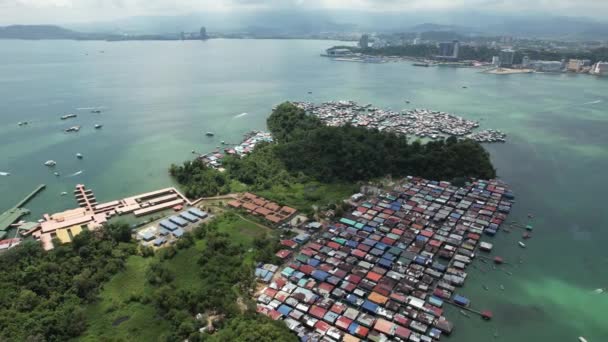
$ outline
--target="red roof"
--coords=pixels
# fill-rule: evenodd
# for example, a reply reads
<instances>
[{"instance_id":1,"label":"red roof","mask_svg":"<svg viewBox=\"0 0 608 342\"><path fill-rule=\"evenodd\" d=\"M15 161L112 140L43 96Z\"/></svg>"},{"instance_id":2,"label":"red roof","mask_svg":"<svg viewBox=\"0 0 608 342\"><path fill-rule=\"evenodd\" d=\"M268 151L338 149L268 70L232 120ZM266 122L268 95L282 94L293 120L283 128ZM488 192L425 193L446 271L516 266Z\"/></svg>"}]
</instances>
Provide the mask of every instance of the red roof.
<instances>
[{"instance_id":1,"label":"red roof","mask_svg":"<svg viewBox=\"0 0 608 342\"><path fill-rule=\"evenodd\" d=\"M324 335L329 329L331 326L327 323L323 321L319 320L315 325L315 330Z\"/></svg>"},{"instance_id":2,"label":"red roof","mask_svg":"<svg viewBox=\"0 0 608 342\"><path fill-rule=\"evenodd\" d=\"M303 249L301 251L302 255L303 254L310 257L316 254L317 254L317 252L311 249L307 248Z\"/></svg>"},{"instance_id":3,"label":"red roof","mask_svg":"<svg viewBox=\"0 0 608 342\"><path fill-rule=\"evenodd\" d=\"M382 275L379 274L374 272L369 272L366 276L366 278L372 281L377 282L382 278Z\"/></svg>"},{"instance_id":4,"label":"red roof","mask_svg":"<svg viewBox=\"0 0 608 342\"><path fill-rule=\"evenodd\" d=\"M331 311L338 314L342 314L346 309L347 308L345 304L338 302L337 302L330 308L330 312Z\"/></svg>"},{"instance_id":5,"label":"red roof","mask_svg":"<svg viewBox=\"0 0 608 342\"><path fill-rule=\"evenodd\" d=\"M359 249L355 249L353 250L352 250L351 254L361 259L366 258L364 257L368 254L367 253Z\"/></svg>"},{"instance_id":6,"label":"red roof","mask_svg":"<svg viewBox=\"0 0 608 342\"><path fill-rule=\"evenodd\" d=\"M402 235L404 232L404 231L400 229L395 228L391 230L391 233L398 235Z\"/></svg>"},{"instance_id":7,"label":"red roof","mask_svg":"<svg viewBox=\"0 0 608 342\"><path fill-rule=\"evenodd\" d=\"M297 245L297 243L295 241L291 240L281 240L281 245L286 246L291 248L295 248Z\"/></svg>"},{"instance_id":8,"label":"red roof","mask_svg":"<svg viewBox=\"0 0 608 342\"><path fill-rule=\"evenodd\" d=\"M287 280L281 277L279 277L274 281L279 289L283 288L286 285L287 281Z\"/></svg>"},{"instance_id":9,"label":"red roof","mask_svg":"<svg viewBox=\"0 0 608 342\"><path fill-rule=\"evenodd\" d=\"M343 282L341 286L342 289L347 292L351 292L355 290L356 289L356 285L352 283L348 282Z\"/></svg>"},{"instance_id":10,"label":"red roof","mask_svg":"<svg viewBox=\"0 0 608 342\"><path fill-rule=\"evenodd\" d=\"M442 242L438 240L430 240L428 244L434 247L440 247L442 244Z\"/></svg>"},{"instance_id":11,"label":"red roof","mask_svg":"<svg viewBox=\"0 0 608 342\"><path fill-rule=\"evenodd\" d=\"M387 245L393 245L395 242L396 241L392 239L387 237L385 237L381 239L381 242Z\"/></svg>"},{"instance_id":12,"label":"red roof","mask_svg":"<svg viewBox=\"0 0 608 342\"><path fill-rule=\"evenodd\" d=\"M345 278L347 281L356 285L360 282L362 278L359 276L352 274L351 274Z\"/></svg>"},{"instance_id":13,"label":"red roof","mask_svg":"<svg viewBox=\"0 0 608 342\"><path fill-rule=\"evenodd\" d=\"M276 253L276 256L282 259L284 259L288 257L292 254L292 252L288 250L281 250Z\"/></svg>"},{"instance_id":14,"label":"red roof","mask_svg":"<svg viewBox=\"0 0 608 342\"><path fill-rule=\"evenodd\" d=\"M310 275L315 269L315 268L309 265L303 265L299 267L299 270L303 273L307 275Z\"/></svg>"},{"instance_id":15,"label":"red roof","mask_svg":"<svg viewBox=\"0 0 608 342\"><path fill-rule=\"evenodd\" d=\"M410 320L410 319L401 314L396 314L394 317L394 321L400 325L405 326L409 326Z\"/></svg>"},{"instance_id":16,"label":"red roof","mask_svg":"<svg viewBox=\"0 0 608 342\"><path fill-rule=\"evenodd\" d=\"M339 250L341 246L341 245L337 243L332 241L333 242L328 242L326 245L326 246L331 248L335 250Z\"/></svg>"},{"instance_id":17,"label":"red roof","mask_svg":"<svg viewBox=\"0 0 608 342\"><path fill-rule=\"evenodd\" d=\"M317 251L321 249L323 246L319 244L315 243L311 243L307 246L310 248Z\"/></svg>"},{"instance_id":18,"label":"red roof","mask_svg":"<svg viewBox=\"0 0 608 342\"><path fill-rule=\"evenodd\" d=\"M274 289L268 287L262 292L266 295L272 298L276 295L278 291Z\"/></svg>"},{"instance_id":19,"label":"red roof","mask_svg":"<svg viewBox=\"0 0 608 342\"><path fill-rule=\"evenodd\" d=\"M312 305L310 309L309 310L309 314L316 318L321 319L324 317L327 311L327 310L315 305Z\"/></svg>"},{"instance_id":20,"label":"red roof","mask_svg":"<svg viewBox=\"0 0 608 342\"><path fill-rule=\"evenodd\" d=\"M336 320L335 325L336 326L346 331L350 325L350 324L354 321L344 316L341 316Z\"/></svg>"},{"instance_id":21,"label":"red roof","mask_svg":"<svg viewBox=\"0 0 608 342\"><path fill-rule=\"evenodd\" d=\"M268 315L271 319L276 320L280 319L282 316L283 315L279 312L275 310L271 310Z\"/></svg>"},{"instance_id":22,"label":"red roof","mask_svg":"<svg viewBox=\"0 0 608 342\"><path fill-rule=\"evenodd\" d=\"M363 326L360 326L356 329L355 334L356 335L362 338L366 338L369 333L369 329Z\"/></svg>"},{"instance_id":23,"label":"red roof","mask_svg":"<svg viewBox=\"0 0 608 342\"><path fill-rule=\"evenodd\" d=\"M364 207L360 206L359 205L356 210L362 213L366 213L368 209Z\"/></svg>"},{"instance_id":24,"label":"red roof","mask_svg":"<svg viewBox=\"0 0 608 342\"><path fill-rule=\"evenodd\" d=\"M433 236L434 235L433 231L427 230L422 230L420 233L420 235L427 237L429 237L429 238Z\"/></svg>"},{"instance_id":25,"label":"red roof","mask_svg":"<svg viewBox=\"0 0 608 342\"><path fill-rule=\"evenodd\" d=\"M399 337L404 340L408 339L410 337L411 333L412 332L408 329L404 327L397 325L396 328L395 332L395 336Z\"/></svg>"}]
</instances>

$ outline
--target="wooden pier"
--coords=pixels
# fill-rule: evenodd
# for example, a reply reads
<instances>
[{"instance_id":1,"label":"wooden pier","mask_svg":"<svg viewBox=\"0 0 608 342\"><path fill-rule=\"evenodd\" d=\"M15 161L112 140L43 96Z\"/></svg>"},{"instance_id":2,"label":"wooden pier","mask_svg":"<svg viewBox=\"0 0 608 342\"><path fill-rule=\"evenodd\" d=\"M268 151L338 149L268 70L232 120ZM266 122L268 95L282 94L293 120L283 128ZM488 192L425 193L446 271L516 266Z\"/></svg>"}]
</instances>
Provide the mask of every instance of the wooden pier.
<instances>
[{"instance_id":1,"label":"wooden pier","mask_svg":"<svg viewBox=\"0 0 608 342\"><path fill-rule=\"evenodd\" d=\"M462 310L475 314L479 316L483 319L486 320L490 320L492 317L492 312L488 311L479 311L470 307L465 307L458 304L450 300L444 300L444 302Z\"/></svg>"},{"instance_id":2,"label":"wooden pier","mask_svg":"<svg viewBox=\"0 0 608 342\"><path fill-rule=\"evenodd\" d=\"M22 207L26 204L40 192L46 188L46 184L41 184L33 191L12 208L6 211L0 215L0 235L7 235L2 233L9 229L12 224L18 220L23 216L29 214L29 210Z\"/></svg>"}]
</instances>

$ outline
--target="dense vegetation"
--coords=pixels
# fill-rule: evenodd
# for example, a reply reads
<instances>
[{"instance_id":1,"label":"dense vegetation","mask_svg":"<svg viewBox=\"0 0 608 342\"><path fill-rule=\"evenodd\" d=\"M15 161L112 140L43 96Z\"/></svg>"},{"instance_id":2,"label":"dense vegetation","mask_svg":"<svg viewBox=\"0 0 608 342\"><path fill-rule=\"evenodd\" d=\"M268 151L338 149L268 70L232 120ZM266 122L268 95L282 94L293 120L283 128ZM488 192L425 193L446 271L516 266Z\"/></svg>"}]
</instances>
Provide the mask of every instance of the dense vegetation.
<instances>
[{"instance_id":1,"label":"dense vegetation","mask_svg":"<svg viewBox=\"0 0 608 342\"><path fill-rule=\"evenodd\" d=\"M459 140L454 138L426 143L415 142L410 144L405 136L358 127L347 126L341 127L318 126L314 129L300 130L297 120L304 120L306 128L312 126L309 121L317 119L311 116L302 117L303 109L294 110L295 105L285 104L276 109L268 120L275 123L270 128L272 133L282 137L286 141L275 146L279 157L290 172L301 172L313 178L327 182L340 181L359 181L390 174L394 176L414 175L432 179L447 180L465 177L492 178L496 175L488 154L479 143L469 140ZM284 121L290 125L280 125Z\"/></svg>"},{"instance_id":2,"label":"dense vegetation","mask_svg":"<svg viewBox=\"0 0 608 342\"><path fill-rule=\"evenodd\" d=\"M227 341L236 342L248 342L252 341L259 342L272 342L279 341L283 342L298 341L298 338L288 330L283 322L273 321L261 315L250 314L241 316L229 321L217 334L208 336L204 341L213 342L223 342Z\"/></svg>"},{"instance_id":3,"label":"dense vegetation","mask_svg":"<svg viewBox=\"0 0 608 342\"><path fill-rule=\"evenodd\" d=\"M130 228L124 225L109 225L106 229L94 233L84 231L73 239L73 243L56 247L53 251L45 252L37 242L27 242L0 255L0 263L2 267L0 274L0 341L64 341L79 335L85 330L86 326L83 304L94 301L102 284L123 268L126 258L136 252L133 244L125 243L130 240Z\"/></svg>"},{"instance_id":4,"label":"dense vegetation","mask_svg":"<svg viewBox=\"0 0 608 342\"><path fill-rule=\"evenodd\" d=\"M418 141L410 143L405 136L352 126L336 127L325 126L316 118L290 103L283 103L275 109L268 119L268 126L276 140L277 144L261 144L246 158L228 157L224 159L225 174L205 167L201 161L186 162L183 166L171 166L171 173L185 188L189 196L213 195L228 192L232 181L238 181L257 191L264 191L278 186L287 187L294 183L317 181L328 183L351 183L388 175L398 176L413 175L440 180L450 180L468 178L494 178L496 174L488 154L480 144L471 140L451 138L422 144Z\"/></svg>"}]
</instances>

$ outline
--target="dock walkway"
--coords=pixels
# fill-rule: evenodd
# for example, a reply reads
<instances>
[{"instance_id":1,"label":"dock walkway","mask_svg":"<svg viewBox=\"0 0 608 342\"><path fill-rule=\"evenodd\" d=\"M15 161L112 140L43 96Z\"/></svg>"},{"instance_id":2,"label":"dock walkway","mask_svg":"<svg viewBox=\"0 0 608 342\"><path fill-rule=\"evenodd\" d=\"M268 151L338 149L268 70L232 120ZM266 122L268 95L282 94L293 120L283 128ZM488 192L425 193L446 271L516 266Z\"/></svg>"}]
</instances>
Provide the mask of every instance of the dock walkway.
<instances>
[{"instance_id":1,"label":"dock walkway","mask_svg":"<svg viewBox=\"0 0 608 342\"><path fill-rule=\"evenodd\" d=\"M47 185L41 184L33 191L12 208L0 214L0 232L8 230L12 224L18 220L23 216L29 214L29 210L22 208L28 202L33 198L40 192L46 188Z\"/></svg>"}]
</instances>

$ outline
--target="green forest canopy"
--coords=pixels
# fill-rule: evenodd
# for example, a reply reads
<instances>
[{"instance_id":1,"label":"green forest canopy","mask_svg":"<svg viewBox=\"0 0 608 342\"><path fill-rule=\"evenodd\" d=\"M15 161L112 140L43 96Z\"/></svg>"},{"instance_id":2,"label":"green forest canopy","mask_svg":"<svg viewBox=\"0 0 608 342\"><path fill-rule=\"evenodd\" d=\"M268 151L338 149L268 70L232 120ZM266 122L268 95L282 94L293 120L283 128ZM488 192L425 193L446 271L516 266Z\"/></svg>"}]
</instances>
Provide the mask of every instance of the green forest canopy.
<instances>
[{"instance_id":1,"label":"green forest canopy","mask_svg":"<svg viewBox=\"0 0 608 342\"><path fill-rule=\"evenodd\" d=\"M477 142L467 139L450 138L426 143L415 141L411 144L405 136L359 127L346 126L340 127L325 126L316 118L291 103L287 102L278 106L267 120L268 128L276 139L276 144L261 144L250 154L243 158L228 156L224 159L225 174L208 168L200 160L189 161L180 166L172 165L170 171L177 181L185 187L187 195L192 197L207 196L228 192L230 181L235 180L250 186L254 190L269 189L272 185L313 180L325 182L357 182L387 175L398 176L412 175L437 180L450 180L468 178L492 179L496 173L486 150Z\"/></svg>"}]
</instances>

